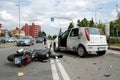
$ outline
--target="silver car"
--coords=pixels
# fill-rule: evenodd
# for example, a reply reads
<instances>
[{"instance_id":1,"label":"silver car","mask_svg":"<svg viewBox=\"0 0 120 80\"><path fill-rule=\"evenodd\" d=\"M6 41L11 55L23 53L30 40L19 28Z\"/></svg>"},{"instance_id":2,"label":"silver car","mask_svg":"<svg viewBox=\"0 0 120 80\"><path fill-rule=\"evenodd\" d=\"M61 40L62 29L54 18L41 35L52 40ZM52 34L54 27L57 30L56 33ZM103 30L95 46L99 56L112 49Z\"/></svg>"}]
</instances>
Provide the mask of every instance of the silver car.
<instances>
[{"instance_id":1,"label":"silver car","mask_svg":"<svg viewBox=\"0 0 120 80\"><path fill-rule=\"evenodd\" d=\"M33 45L34 45L34 39L30 36L22 36L24 37L20 37L20 38L17 42L17 46L30 45L28 46Z\"/></svg>"}]
</instances>

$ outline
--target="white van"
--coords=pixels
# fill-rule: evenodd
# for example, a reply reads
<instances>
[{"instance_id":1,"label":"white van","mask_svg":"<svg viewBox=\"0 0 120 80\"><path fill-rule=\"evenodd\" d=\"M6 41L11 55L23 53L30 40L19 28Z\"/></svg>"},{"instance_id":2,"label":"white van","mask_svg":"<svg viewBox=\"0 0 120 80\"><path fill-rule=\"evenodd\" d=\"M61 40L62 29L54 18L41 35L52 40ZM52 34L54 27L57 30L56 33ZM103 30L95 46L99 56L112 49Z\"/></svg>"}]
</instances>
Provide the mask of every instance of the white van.
<instances>
[{"instance_id":1,"label":"white van","mask_svg":"<svg viewBox=\"0 0 120 80\"><path fill-rule=\"evenodd\" d=\"M102 34L102 33L98 28L86 27L81 27L77 28L74 28L70 30L65 31L65 32L56 38L53 43L53 47L55 51L57 51L64 48L64 49L73 51L77 51L77 52L80 57L84 57L90 52L97 52L98 55L104 55L106 52L108 48L108 46L106 40L106 36Z\"/></svg>"}]
</instances>

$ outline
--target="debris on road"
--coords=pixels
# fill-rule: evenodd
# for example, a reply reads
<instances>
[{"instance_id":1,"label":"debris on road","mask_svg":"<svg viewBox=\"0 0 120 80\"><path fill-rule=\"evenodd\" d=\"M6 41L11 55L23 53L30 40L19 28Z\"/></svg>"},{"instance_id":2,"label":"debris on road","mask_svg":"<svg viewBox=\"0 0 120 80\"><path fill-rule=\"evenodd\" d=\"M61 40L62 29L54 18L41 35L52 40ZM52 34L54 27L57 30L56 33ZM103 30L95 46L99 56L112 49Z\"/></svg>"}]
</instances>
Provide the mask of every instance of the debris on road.
<instances>
[{"instance_id":1,"label":"debris on road","mask_svg":"<svg viewBox=\"0 0 120 80\"><path fill-rule=\"evenodd\" d=\"M106 74L103 76L108 77L112 76L110 75L112 74Z\"/></svg>"},{"instance_id":2,"label":"debris on road","mask_svg":"<svg viewBox=\"0 0 120 80\"><path fill-rule=\"evenodd\" d=\"M18 72L17 76L20 77L24 76L24 73L22 72Z\"/></svg>"}]
</instances>

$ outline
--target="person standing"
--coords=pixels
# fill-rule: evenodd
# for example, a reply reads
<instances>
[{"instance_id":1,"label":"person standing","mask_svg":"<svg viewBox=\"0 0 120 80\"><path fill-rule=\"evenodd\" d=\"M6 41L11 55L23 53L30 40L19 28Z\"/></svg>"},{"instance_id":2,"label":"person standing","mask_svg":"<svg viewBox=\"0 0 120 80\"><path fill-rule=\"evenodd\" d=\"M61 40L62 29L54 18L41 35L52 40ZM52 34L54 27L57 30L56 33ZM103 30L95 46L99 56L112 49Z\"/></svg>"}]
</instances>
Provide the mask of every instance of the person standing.
<instances>
[{"instance_id":1,"label":"person standing","mask_svg":"<svg viewBox=\"0 0 120 80\"><path fill-rule=\"evenodd\" d=\"M45 35L44 37L44 45L46 45L46 44L47 39Z\"/></svg>"}]
</instances>

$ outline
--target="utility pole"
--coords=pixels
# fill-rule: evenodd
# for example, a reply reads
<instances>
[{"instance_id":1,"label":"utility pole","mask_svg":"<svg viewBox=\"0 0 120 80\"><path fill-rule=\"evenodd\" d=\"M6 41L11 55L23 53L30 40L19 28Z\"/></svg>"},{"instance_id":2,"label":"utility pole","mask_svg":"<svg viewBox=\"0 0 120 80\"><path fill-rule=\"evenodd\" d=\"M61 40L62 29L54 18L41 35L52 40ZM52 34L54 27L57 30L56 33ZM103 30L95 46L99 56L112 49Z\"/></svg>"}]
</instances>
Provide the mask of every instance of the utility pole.
<instances>
[{"instance_id":1,"label":"utility pole","mask_svg":"<svg viewBox=\"0 0 120 80\"><path fill-rule=\"evenodd\" d=\"M118 9L118 4L116 4L116 12L118 13L119 12Z\"/></svg>"},{"instance_id":2,"label":"utility pole","mask_svg":"<svg viewBox=\"0 0 120 80\"><path fill-rule=\"evenodd\" d=\"M101 9L102 9L102 7L98 7L100 8L95 9L95 25L97 22L97 11Z\"/></svg>"},{"instance_id":3,"label":"utility pole","mask_svg":"<svg viewBox=\"0 0 120 80\"><path fill-rule=\"evenodd\" d=\"M20 0L18 0L18 4L15 5L18 6L18 10L19 18L19 38L20 36L21 31L20 26L20 19L21 21L20 16Z\"/></svg>"},{"instance_id":4,"label":"utility pole","mask_svg":"<svg viewBox=\"0 0 120 80\"><path fill-rule=\"evenodd\" d=\"M119 18L119 15L118 4L116 4L116 9L117 15ZM116 29L116 35L118 38L118 29ZM117 26L116 25L116 27L117 27Z\"/></svg>"}]
</instances>

